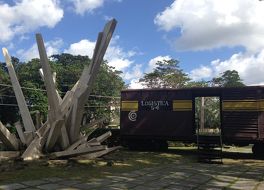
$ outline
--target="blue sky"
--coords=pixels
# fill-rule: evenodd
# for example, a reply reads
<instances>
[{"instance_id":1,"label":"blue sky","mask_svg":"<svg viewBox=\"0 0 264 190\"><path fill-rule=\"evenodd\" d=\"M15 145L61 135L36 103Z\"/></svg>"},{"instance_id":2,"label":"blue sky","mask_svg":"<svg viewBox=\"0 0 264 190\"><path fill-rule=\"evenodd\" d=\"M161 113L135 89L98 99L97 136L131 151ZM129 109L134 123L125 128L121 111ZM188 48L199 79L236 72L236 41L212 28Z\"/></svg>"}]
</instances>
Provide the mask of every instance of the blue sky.
<instances>
[{"instance_id":1,"label":"blue sky","mask_svg":"<svg viewBox=\"0 0 264 190\"><path fill-rule=\"evenodd\" d=\"M201 0L197 1L191 0L167 0L153 1L137 0L38 0L1 0L0 5L0 47L7 47L10 54L26 61L38 56L35 40L35 33L42 33L46 46L48 55L66 52L73 54L87 55L91 57L97 35L107 21L112 18L117 19L118 24L112 40L105 57L111 66L123 71L123 79L133 88L142 88L141 84L136 81L145 73L150 72L155 68L155 61L172 58L180 60L180 67L194 80L208 80L229 69L236 69L245 83L249 85L264 84L264 21L264 2L256 0ZM0 61L5 61L1 54Z\"/></svg>"}]
</instances>

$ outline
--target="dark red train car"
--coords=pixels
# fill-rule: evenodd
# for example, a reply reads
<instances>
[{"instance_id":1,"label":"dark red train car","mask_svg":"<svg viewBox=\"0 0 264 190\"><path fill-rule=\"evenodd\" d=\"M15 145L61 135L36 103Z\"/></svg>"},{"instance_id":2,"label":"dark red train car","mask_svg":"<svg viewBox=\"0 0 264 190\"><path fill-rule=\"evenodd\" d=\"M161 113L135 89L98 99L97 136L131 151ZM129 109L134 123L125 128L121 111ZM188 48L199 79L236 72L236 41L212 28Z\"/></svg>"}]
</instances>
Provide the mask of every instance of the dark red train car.
<instances>
[{"instance_id":1,"label":"dark red train car","mask_svg":"<svg viewBox=\"0 0 264 190\"><path fill-rule=\"evenodd\" d=\"M196 142L195 99L196 97L219 97L220 107L220 126L223 143L242 145L255 144L255 149L264 149L264 87L260 86L249 86L247 87L238 87L228 88L214 87L196 88L174 89L151 89L129 90L125 90L121 92L121 108L120 125L122 138L131 146L136 143L145 144L150 141L160 145L166 146L165 142L171 140L189 142Z\"/></svg>"}]
</instances>

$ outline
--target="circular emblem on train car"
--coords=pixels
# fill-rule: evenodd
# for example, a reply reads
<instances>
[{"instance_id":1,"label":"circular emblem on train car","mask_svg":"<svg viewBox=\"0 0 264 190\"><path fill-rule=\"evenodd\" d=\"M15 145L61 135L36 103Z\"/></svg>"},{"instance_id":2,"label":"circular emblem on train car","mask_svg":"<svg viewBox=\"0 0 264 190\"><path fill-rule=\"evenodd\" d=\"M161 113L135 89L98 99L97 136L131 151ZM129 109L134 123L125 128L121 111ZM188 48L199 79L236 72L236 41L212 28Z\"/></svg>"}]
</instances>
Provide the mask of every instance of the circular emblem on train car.
<instances>
[{"instance_id":1,"label":"circular emblem on train car","mask_svg":"<svg viewBox=\"0 0 264 190\"><path fill-rule=\"evenodd\" d=\"M136 122L137 117L137 113L134 111L130 111L128 115L129 120L134 122L135 120Z\"/></svg>"}]
</instances>

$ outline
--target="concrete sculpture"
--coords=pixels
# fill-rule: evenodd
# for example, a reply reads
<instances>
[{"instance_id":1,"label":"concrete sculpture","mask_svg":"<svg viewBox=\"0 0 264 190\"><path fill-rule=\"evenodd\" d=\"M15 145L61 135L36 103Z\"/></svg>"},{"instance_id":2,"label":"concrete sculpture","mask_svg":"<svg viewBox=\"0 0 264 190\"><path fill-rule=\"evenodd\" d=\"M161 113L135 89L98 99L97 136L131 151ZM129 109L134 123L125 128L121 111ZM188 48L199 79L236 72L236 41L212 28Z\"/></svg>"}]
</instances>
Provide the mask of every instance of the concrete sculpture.
<instances>
[{"instance_id":1,"label":"concrete sculpture","mask_svg":"<svg viewBox=\"0 0 264 190\"><path fill-rule=\"evenodd\" d=\"M19 138L9 132L7 128L0 122L0 139L9 151L21 151L21 157L25 160L37 159L45 155L48 155L53 158L62 157L67 157L76 156L84 154L89 158L101 156L120 147L109 148L101 143L111 136L111 132L108 132L98 137L87 141L88 135L84 136L80 134L81 121L84 109L84 106L89 96L101 63L114 31L117 22L114 18L106 24L103 31L99 33L90 66L85 67L80 78L71 90L67 92L65 96L61 98L56 89L54 78L50 67L43 40L41 34L35 34L39 52L43 78L47 93L48 99L48 112L47 121L39 127L34 125L23 94L8 53L7 49L3 48L3 52L12 84L18 104L22 119L22 123L18 122L15 125ZM55 147L59 146L61 150L56 152ZM26 150L22 148L26 146ZM11 155L19 155L13 153Z\"/></svg>"}]
</instances>

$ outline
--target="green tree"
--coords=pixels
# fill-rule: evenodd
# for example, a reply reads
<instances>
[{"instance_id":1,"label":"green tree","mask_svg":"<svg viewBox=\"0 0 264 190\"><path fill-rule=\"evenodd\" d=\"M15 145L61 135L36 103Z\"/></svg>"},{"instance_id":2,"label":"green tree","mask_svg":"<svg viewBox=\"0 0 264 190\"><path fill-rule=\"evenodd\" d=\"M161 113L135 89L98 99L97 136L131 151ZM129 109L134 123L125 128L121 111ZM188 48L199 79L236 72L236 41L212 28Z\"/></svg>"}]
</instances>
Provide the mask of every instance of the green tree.
<instances>
[{"instance_id":1,"label":"green tree","mask_svg":"<svg viewBox=\"0 0 264 190\"><path fill-rule=\"evenodd\" d=\"M202 81L204 80L200 81L191 81L187 83L185 87L189 88L196 87L208 87L209 85L207 81Z\"/></svg>"},{"instance_id":2,"label":"green tree","mask_svg":"<svg viewBox=\"0 0 264 190\"><path fill-rule=\"evenodd\" d=\"M25 63L21 62L18 61L16 68L16 73L23 91L24 96L29 107L30 112L34 113L34 111L39 111L43 120L47 119L46 118L48 106L47 105L47 97L45 88L44 83L40 75L39 70L41 68L39 59L33 59ZM33 118L34 121L34 115L32 118Z\"/></svg>"},{"instance_id":3,"label":"green tree","mask_svg":"<svg viewBox=\"0 0 264 190\"><path fill-rule=\"evenodd\" d=\"M155 69L154 71L150 73L146 73L143 78L140 79L139 82L143 82L145 86L147 86L149 88L162 88L161 79L160 80L160 75Z\"/></svg>"},{"instance_id":4,"label":"green tree","mask_svg":"<svg viewBox=\"0 0 264 190\"><path fill-rule=\"evenodd\" d=\"M0 121L5 124L8 123L12 124L13 123L17 121L18 121L19 117L18 111L18 107L15 105L17 104L16 99L14 95L13 90L11 86L11 82L8 75L7 69L5 66L7 65L4 63L0 63Z\"/></svg>"},{"instance_id":5,"label":"green tree","mask_svg":"<svg viewBox=\"0 0 264 190\"><path fill-rule=\"evenodd\" d=\"M179 68L179 61L174 59L159 61L156 63L156 67L153 72L145 74L139 81L149 88L180 88L184 87L189 80L190 80L187 75L183 71L183 70Z\"/></svg>"},{"instance_id":6,"label":"green tree","mask_svg":"<svg viewBox=\"0 0 264 190\"><path fill-rule=\"evenodd\" d=\"M111 115L116 114L115 110L111 110L111 106L118 106L119 104L119 99L115 99L114 97L120 97L120 91L125 88L125 84L124 82L120 76L121 72L119 71L114 70L113 67L107 66L107 62L103 62L99 70L99 72L96 79L94 84L93 85L91 95L87 103L86 111L85 115L88 120L95 118L105 117L109 120Z\"/></svg>"},{"instance_id":7,"label":"green tree","mask_svg":"<svg viewBox=\"0 0 264 190\"><path fill-rule=\"evenodd\" d=\"M219 77L213 78L211 82L213 86L228 87L238 87L245 86L245 85L242 81L242 80L239 75L237 71L235 70L228 70L224 72L223 72L221 76Z\"/></svg>"},{"instance_id":8,"label":"green tree","mask_svg":"<svg viewBox=\"0 0 264 190\"><path fill-rule=\"evenodd\" d=\"M7 84L11 81L9 81L7 72L5 68L5 63L0 63L0 83L3 84Z\"/></svg>"},{"instance_id":9,"label":"green tree","mask_svg":"<svg viewBox=\"0 0 264 190\"><path fill-rule=\"evenodd\" d=\"M67 90L70 90L80 77L82 72L85 65L89 65L91 60L86 56L79 56L81 55L75 56L70 54L65 53L61 54L51 55L52 65L53 71L57 73L56 74L57 88L63 93L62 96L66 93Z\"/></svg>"},{"instance_id":10,"label":"green tree","mask_svg":"<svg viewBox=\"0 0 264 190\"><path fill-rule=\"evenodd\" d=\"M85 109L85 117L88 121L92 119L104 116L108 118L112 113L110 106L116 104L114 105L119 105L112 97L120 97L120 91L125 88L125 84L120 76L122 72L114 70L114 68L107 65L107 61L104 61L101 65L99 72L93 85L91 95L88 100ZM89 65L92 61L86 56L76 56L69 54L53 55L52 58L54 66L57 75L57 85L63 96L66 91L72 88L77 81L80 77L83 69L85 65Z\"/></svg>"},{"instance_id":11,"label":"green tree","mask_svg":"<svg viewBox=\"0 0 264 190\"><path fill-rule=\"evenodd\" d=\"M201 113L202 105L201 107L202 102L202 98L204 99L204 121L204 128L219 128L220 126L220 101L219 97L197 97L195 99L195 118L199 120L196 120L197 123L198 121L198 125L200 124L199 122L201 117Z\"/></svg>"},{"instance_id":12,"label":"green tree","mask_svg":"<svg viewBox=\"0 0 264 190\"><path fill-rule=\"evenodd\" d=\"M96 96L90 96L89 100L87 100L86 111L85 116L86 114L88 120L99 117L103 115L109 116L111 114L110 105L115 103L114 99L109 97L120 96L120 90L124 88L125 86L124 82L120 76L121 72L115 70L111 67L108 66L106 61L104 61L101 66L95 82L93 86L91 94ZM29 106L31 113L38 109L41 113L42 117L46 116L47 112L47 99L46 90L38 70L41 68L39 59L33 59L25 63L20 62L18 58L13 58L13 64L17 74L18 79L22 88L26 101ZM56 84L61 96L63 97L68 89L69 91L79 78L85 65L89 65L91 61L87 56L75 56L68 54L52 55L50 63L53 72L57 73ZM0 120L5 123L6 122L15 123L19 118L18 106L7 106L5 107L1 107L0 112ZM0 100L6 104L17 104L12 88L3 86L0 86ZM4 63L0 63L0 83L11 85L9 77ZM12 96L12 98L8 97L5 96Z\"/></svg>"}]
</instances>

